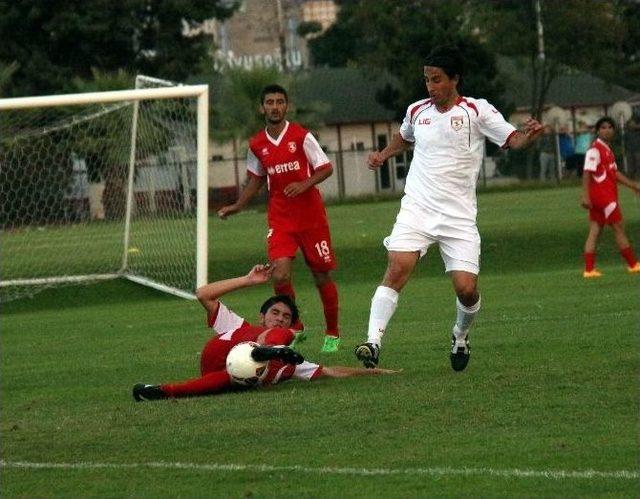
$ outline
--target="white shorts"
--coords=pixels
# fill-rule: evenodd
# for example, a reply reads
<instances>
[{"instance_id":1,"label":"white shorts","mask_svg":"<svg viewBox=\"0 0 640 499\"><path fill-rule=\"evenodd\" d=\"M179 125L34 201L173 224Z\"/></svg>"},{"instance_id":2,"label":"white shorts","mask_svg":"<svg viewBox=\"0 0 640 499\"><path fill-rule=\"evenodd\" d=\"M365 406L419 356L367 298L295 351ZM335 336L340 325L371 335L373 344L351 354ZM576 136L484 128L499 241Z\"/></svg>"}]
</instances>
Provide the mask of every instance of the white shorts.
<instances>
[{"instance_id":1,"label":"white shorts","mask_svg":"<svg viewBox=\"0 0 640 499\"><path fill-rule=\"evenodd\" d=\"M479 271L480 249L480 237L475 223L464 220L455 220L440 213L432 211L420 206L405 196L402 200L401 207L390 235L384 239L384 245L388 251L411 252L419 251L421 259L432 244L438 243L441 256L444 262L446 272L457 271L465 271L478 276Z\"/></svg>"}]
</instances>

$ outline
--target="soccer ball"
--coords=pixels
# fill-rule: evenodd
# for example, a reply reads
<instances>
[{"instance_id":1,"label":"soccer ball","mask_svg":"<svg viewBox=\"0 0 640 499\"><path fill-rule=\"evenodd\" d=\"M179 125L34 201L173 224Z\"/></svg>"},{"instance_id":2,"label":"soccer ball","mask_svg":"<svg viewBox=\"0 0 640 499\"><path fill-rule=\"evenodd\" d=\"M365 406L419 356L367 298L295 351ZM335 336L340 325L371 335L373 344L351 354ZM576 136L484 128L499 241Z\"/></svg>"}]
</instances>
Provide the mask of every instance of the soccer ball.
<instances>
[{"instance_id":1,"label":"soccer ball","mask_svg":"<svg viewBox=\"0 0 640 499\"><path fill-rule=\"evenodd\" d=\"M232 380L236 384L247 386L254 386L267 375L267 371L268 361L260 362L256 361L251 357L251 353L255 347L260 345L255 342L250 341L237 344L229 352L226 359L226 369Z\"/></svg>"}]
</instances>

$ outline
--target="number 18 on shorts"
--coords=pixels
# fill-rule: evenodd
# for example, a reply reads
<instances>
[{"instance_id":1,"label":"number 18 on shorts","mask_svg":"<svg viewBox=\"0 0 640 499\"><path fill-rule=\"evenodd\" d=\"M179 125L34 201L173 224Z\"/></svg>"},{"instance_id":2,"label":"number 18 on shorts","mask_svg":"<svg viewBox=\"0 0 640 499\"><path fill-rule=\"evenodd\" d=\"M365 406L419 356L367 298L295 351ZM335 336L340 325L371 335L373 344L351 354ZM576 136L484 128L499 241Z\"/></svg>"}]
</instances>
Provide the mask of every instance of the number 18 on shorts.
<instances>
[{"instance_id":1,"label":"number 18 on shorts","mask_svg":"<svg viewBox=\"0 0 640 499\"><path fill-rule=\"evenodd\" d=\"M301 250L307 264L311 270L321 272L332 270L336 268L335 254L332 247L330 234L328 226L322 226L298 232L287 232L269 228L267 236L267 243L269 260L273 261L279 258L294 258L298 249Z\"/></svg>"}]
</instances>

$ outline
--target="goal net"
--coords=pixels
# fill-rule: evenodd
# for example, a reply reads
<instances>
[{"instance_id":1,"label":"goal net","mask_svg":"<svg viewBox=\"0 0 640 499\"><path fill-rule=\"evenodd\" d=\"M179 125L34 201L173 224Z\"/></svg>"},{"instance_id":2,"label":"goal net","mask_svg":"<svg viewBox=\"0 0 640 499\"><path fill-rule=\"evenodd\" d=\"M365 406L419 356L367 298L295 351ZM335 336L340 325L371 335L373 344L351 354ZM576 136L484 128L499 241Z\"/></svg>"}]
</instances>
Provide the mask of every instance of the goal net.
<instances>
[{"instance_id":1,"label":"goal net","mask_svg":"<svg viewBox=\"0 0 640 499\"><path fill-rule=\"evenodd\" d=\"M0 100L0 302L32 294L51 286L122 277L184 297L193 298L195 289L207 281L207 209L208 89L207 85L179 86L160 80L138 78L135 90L7 99Z\"/></svg>"}]
</instances>

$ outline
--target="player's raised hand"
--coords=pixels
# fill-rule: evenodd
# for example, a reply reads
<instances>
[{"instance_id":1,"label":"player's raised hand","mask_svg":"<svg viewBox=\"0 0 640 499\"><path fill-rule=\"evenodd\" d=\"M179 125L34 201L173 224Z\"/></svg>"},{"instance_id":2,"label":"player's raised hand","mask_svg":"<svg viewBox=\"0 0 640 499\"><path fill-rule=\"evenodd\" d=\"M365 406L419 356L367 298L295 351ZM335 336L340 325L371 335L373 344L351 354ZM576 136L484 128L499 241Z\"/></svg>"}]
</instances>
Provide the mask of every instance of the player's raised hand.
<instances>
[{"instance_id":1,"label":"player's raised hand","mask_svg":"<svg viewBox=\"0 0 640 499\"><path fill-rule=\"evenodd\" d=\"M224 220L225 219L229 216L238 213L238 209L235 204L231 204L233 205L228 205L223 207L218 210L217 214L219 218Z\"/></svg>"},{"instance_id":2,"label":"player's raised hand","mask_svg":"<svg viewBox=\"0 0 640 499\"><path fill-rule=\"evenodd\" d=\"M543 125L532 117L529 117L524 124L524 133L528 139L534 139L543 132Z\"/></svg>"},{"instance_id":3,"label":"player's raised hand","mask_svg":"<svg viewBox=\"0 0 640 499\"><path fill-rule=\"evenodd\" d=\"M273 273L275 266L268 263L266 264L261 264L255 265L247 275L248 278L252 284L260 284L265 283L269 281Z\"/></svg>"},{"instance_id":4,"label":"player's raised hand","mask_svg":"<svg viewBox=\"0 0 640 499\"><path fill-rule=\"evenodd\" d=\"M374 170L380 167L384 164L385 159L380 151L375 151L370 153L367 160L367 165L370 170Z\"/></svg>"}]
</instances>

